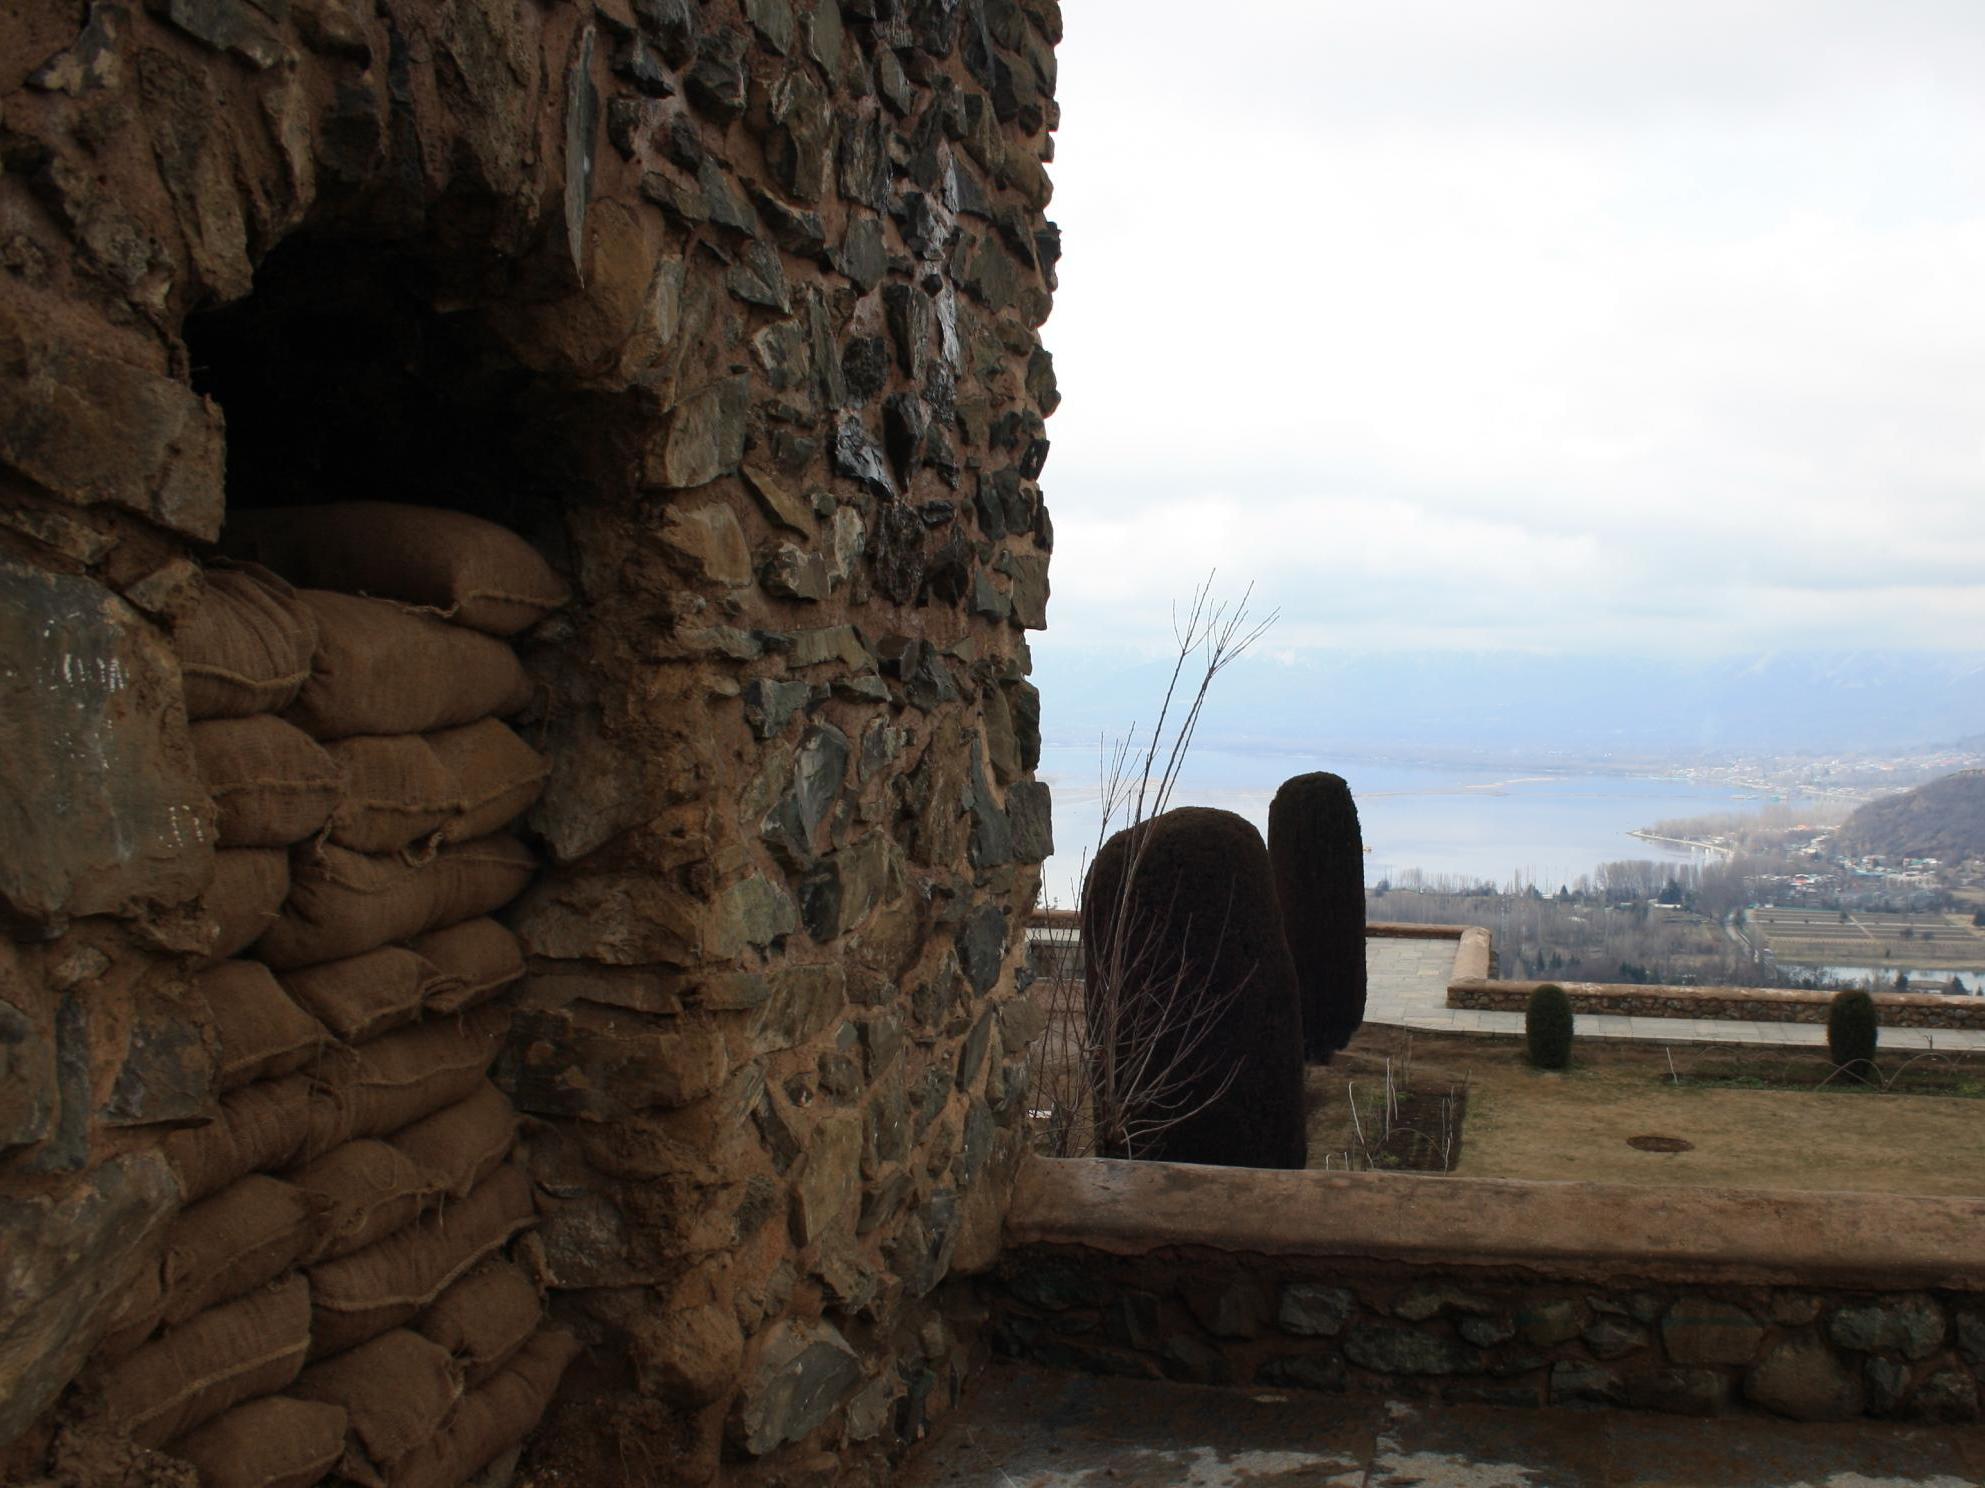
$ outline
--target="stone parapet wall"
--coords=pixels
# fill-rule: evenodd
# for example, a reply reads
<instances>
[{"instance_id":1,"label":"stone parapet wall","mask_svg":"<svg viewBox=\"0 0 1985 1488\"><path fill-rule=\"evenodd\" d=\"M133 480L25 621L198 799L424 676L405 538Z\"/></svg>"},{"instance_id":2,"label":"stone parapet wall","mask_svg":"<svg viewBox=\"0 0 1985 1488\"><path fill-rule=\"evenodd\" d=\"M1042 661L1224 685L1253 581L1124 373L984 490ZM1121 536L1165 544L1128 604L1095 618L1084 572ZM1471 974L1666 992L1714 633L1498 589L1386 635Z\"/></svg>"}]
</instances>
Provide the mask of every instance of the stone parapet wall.
<instances>
[{"instance_id":1,"label":"stone parapet wall","mask_svg":"<svg viewBox=\"0 0 1985 1488\"><path fill-rule=\"evenodd\" d=\"M1258 1265L1185 1252L1132 1261L1078 1250L1032 1248L1010 1252L981 1288L993 1311L992 1344L1002 1354L1060 1369L1203 1384L1420 1395L1444 1401L1535 1407L1608 1405L1692 1416L1750 1408L1803 1420L1843 1420L1864 1415L1940 1423L1977 1421L1985 1356L1985 1303L1948 1294L1654 1286L1599 1289L1509 1278L1486 1279L1440 1267Z\"/></svg>"},{"instance_id":2,"label":"stone parapet wall","mask_svg":"<svg viewBox=\"0 0 1985 1488\"><path fill-rule=\"evenodd\" d=\"M187 991L215 944L213 811L194 770L171 635L199 605L232 508L369 497L466 508L524 534L572 586L572 605L517 641L537 688L525 731L551 772L521 831L543 868L505 918L529 957L496 1080L521 1113L535 1225L522 1253L585 1348L538 1449L585 1482L791 1478L829 1454L892 1453L957 1394L972 1350L935 1298L948 1273L990 1265L1015 1164L1038 1013L1022 992L1023 924L1051 838L1026 631L1045 625L1053 531L1039 485L1057 388L1039 331L1050 310L1060 236L1048 219L1056 0L604 0L587 6L427 0L27 4L0 16L0 653L0 734L10 760L0 801L0 1337L0 1477L33 1476L93 1396L76 1377L133 1279L155 1270L180 1193L158 1150L168 1132L218 1121L215 1032Z\"/></svg>"},{"instance_id":3,"label":"stone parapet wall","mask_svg":"<svg viewBox=\"0 0 1985 1488\"><path fill-rule=\"evenodd\" d=\"M1456 924L1409 922L1386 922L1368 921L1364 930L1368 938L1421 939L1452 939L1458 941L1471 934L1488 935L1487 931L1479 927Z\"/></svg>"},{"instance_id":4,"label":"stone parapet wall","mask_svg":"<svg viewBox=\"0 0 1985 1488\"><path fill-rule=\"evenodd\" d=\"M1702 1416L1747 1408L1809 1421L1875 1416L1938 1422L1978 1420L1985 1352L1985 1270L1977 1263L1985 1204L1876 1196L1658 1192L1605 1186L1500 1184L1386 1175L1290 1174L1041 1160L1026 1167L999 1268L978 1282L998 1350L1056 1368L1207 1384L1398 1393L1510 1405L1610 1405Z\"/></svg>"},{"instance_id":5,"label":"stone parapet wall","mask_svg":"<svg viewBox=\"0 0 1985 1488\"><path fill-rule=\"evenodd\" d=\"M1575 1013L1817 1024L1826 1024L1833 993L1779 989L1561 982ZM1875 993L1874 1000L1881 1026L1912 1028L1985 1029L1985 997L1906 993ZM1449 986L1446 1000L1449 1007L1493 1011L1523 1012L1540 981L1504 981L1458 975Z\"/></svg>"}]
</instances>

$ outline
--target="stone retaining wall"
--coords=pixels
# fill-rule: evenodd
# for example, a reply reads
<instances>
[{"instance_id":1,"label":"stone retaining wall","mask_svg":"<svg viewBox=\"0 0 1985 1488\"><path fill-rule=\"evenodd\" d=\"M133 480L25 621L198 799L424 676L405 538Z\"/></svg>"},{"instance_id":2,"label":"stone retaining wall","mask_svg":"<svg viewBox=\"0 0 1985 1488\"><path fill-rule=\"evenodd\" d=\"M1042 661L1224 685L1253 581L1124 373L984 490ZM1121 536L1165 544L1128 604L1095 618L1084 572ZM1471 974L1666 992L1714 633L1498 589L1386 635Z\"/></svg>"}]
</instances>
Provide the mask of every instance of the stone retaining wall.
<instances>
[{"instance_id":1,"label":"stone retaining wall","mask_svg":"<svg viewBox=\"0 0 1985 1488\"><path fill-rule=\"evenodd\" d=\"M1755 1409L1806 1421L1874 1416L1937 1422L1978 1420L1985 1365L1984 1203L1876 1196L1658 1192L1614 1186L1518 1184L1389 1175L1271 1174L1162 1165L1035 1160L1025 1167L999 1267L979 1281L997 1350L1056 1368L1209 1384L1389 1392L1510 1405L1613 1405L1694 1415Z\"/></svg>"},{"instance_id":2,"label":"stone retaining wall","mask_svg":"<svg viewBox=\"0 0 1985 1488\"><path fill-rule=\"evenodd\" d=\"M1049 314L1061 239L1047 216L1058 0L602 0L586 6L440 0L21 0L0 24L0 656L0 1066L0 1479L38 1479L95 1396L76 1376L135 1278L156 1272L181 1192L158 1149L169 1131L219 1121L215 1028L188 993L219 934L200 897L216 876L213 808L195 773L172 635L199 607L231 510L372 497L470 509L530 538L572 587L573 604L519 641L538 688L528 733L552 772L523 829L543 872L506 916L530 960L497 1078L527 1122L532 1268L587 1348L541 1441L574 1482L793 1480L821 1458L892 1450L959 1391L970 1354L932 1295L953 1264L989 1261L1020 1143L1036 1008L1021 992L1022 920L1052 844L1026 632L1045 626L1052 527L1039 484L1058 390L1039 329Z\"/></svg>"},{"instance_id":3,"label":"stone retaining wall","mask_svg":"<svg viewBox=\"0 0 1985 1488\"><path fill-rule=\"evenodd\" d=\"M1798 990L1561 982L1576 1013L1816 1024L1826 1023L1833 993ZM1985 1029L1985 998L1908 993L1876 993L1874 999L1882 1026L1916 1028ZM1500 981L1458 972L1445 999L1449 1007L1494 1011L1523 1012L1539 981Z\"/></svg>"}]
</instances>

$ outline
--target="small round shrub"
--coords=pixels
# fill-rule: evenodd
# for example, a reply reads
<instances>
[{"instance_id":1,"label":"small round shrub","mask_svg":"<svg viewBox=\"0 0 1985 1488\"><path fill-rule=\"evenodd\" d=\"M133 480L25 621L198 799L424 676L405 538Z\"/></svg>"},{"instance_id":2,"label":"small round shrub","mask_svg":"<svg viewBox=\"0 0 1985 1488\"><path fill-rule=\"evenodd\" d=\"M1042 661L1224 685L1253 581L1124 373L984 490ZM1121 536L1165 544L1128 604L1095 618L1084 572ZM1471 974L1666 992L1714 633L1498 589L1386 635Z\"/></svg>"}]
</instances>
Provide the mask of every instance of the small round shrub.
<instances>
[{"instance_id":1,"label":"small round shrub","mask_svg":"<svg viewBox=\"0 0 1985 1488\"><path fill-rule=\"evenodd\" d=\"M1872 1063L1878 1040L1878 1021L1875 1003L1869 993L1863 990L1847 990L1836 994L1830 1005L1827 1028L1829 1056L1833 1064L1855 1077L1865 1079L1872 1073Z\"/></svg>"},{"instance_id":2,"label":"small round shrub","mask_svg":"<svg viewBox=\"0 0 1985 1488\"><path fill-rule=\"evenodd\" d=\"M1525 1028L1528 1059L1533 1066L1543 1069L1558 1070L1568 1065L1573 1035L1573 1017L1569 999L1563 988L1546 982L1531 993L1526 1009Z\"/></svg>"}]
</instances>

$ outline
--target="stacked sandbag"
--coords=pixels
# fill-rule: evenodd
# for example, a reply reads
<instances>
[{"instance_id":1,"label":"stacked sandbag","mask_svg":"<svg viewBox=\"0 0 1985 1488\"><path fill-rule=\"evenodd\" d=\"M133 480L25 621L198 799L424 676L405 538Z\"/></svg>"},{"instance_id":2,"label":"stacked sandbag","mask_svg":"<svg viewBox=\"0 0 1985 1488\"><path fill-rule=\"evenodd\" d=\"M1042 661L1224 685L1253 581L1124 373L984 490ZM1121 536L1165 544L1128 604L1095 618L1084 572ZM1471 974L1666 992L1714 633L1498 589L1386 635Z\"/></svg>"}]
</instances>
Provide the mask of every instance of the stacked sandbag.
<instances>
[{"instance_id":1,"label":"stacked sandbag","mask_svg":"<svg viewBox=\"0 0 1985 1488\"><path fill-rule=\"evenodd\" d=\"M291 704L310 676L318 640L314 618L297 602L295 589L264 568L245 563L237 567L207 569L201 602L178 624L173 638L182 674L187 717L192 721L249 717L277 712Z\"/></svg>"},{"instance_id":2,"label":"stacked sandbag","mask_svg":"<svg viewBox=\"0 0 1985 1488\"><path fill-rule=\"evenodd\" d=\"M173 1452L196 1467L206 1488L306 1488L324 1478L344 1455L348 1423L344 1409L330 1405L273 1394L236 1407L175 1442Z\"/></svg>"},{"instance_id":3,"label":"stacked sandbag","mask_svg":"<svg viewBox=\"0 0 1985 1488\"><path fill-rule=\"evenodd\" d=\"M327 843L293 855L290 894L278 918L253 948L255 956L282 972L354 956L491 913L518 897L535 872L535 858L518 840L500 832L469 842L442 846L427 854L362 854Z\"/></svg>"},{"instance_id":4,"label":"stacked sandbag","mask_svg":"<svg viewBox=\"0 0 1985 1488\"><path fill-rule=\"evenodd\" d=\"M300 1375L310 1348L312 1311L308 1280L294 1271L284 1281L207 1310L140 1347L106 1372L102 1386L111 1421L141 1446L159 1447L246 1401L279 1391Z\"/></svg>"},{"instance_id":5,"label":"stacked sandbag","mask_svg":"<svg viewBox=\"0 0 1985 1488\"><path fill-rule=\"evenodd\" d=\"M217 807L216 842L219 848L281 848L306 839L323 830L345 794L343 774L334 759L304 732L270 714L247 718L206 720L189 725L197 771Z\"/></svg>"},{"instance_id":6,"label":"stacked sandbag","mask_svg":"<svg viewBox=\"0 0 1985 1488\"><path fill-rule=\"evenodd\" d=\"M347 1428L340 1470L343 1477L372 1488L385 1488L399 1480L402 1460L441 1430L465 1391L461 1373L446 1350L410 1330L396 1328L306 1371L293 1389L297 1396L339 1408L346 1414Z\"/></svg>"},{"instance_id":7,"label":"stacked sandbag","mask_svg":"<svg viewBox=\"0 0 1985 1488\"><path fill-rule=\"evenodd\" d=\"M194 976L195 994L205 1005L218 1045L217 1082L223 1093L258 1080L284 1076L311 1064L321 1053L332 1037L323 1024L291 998L264 963L246 959L221 961Z\"/></svg>"},{"instance_id":8,"label":"stacked sandbag","mask_svg":"<svg viewBox=\"0 0 1985 1488\"><path fill-rule=\"evenodd\" d=\"M456 1488L499 1456L522 1443L539 1422L567 1366L579 1352L580 1345L570 1334L555 1328L541 1328L500 1371L482 1385L467 1392L440 1431L403 1458L392 1488Z\"/></svg>"},{"instance_id":9,"label":"stacked sandbag","mask_svg":"<svg viewBox=\"0 0 1985 1488\"><path fill-rule=\"evenodd\" d=\"M194 1463L210 1484L302 1488L329 1475L386 1488L413 1483L453 1488L524 1437L542 1411L575 1345L546 1326L540 1289L507 1252L536 1218L532 1184L513 1158L518 1116L488 1076L510 1025L503 995L526 974L518 939L494 916L528 885L536 859L508 830L543 790L547 761L504 721L531 701L531 684L505 638L565 601L556 576L514 535L458 514L362 503L243 517L239 543L269 562L211 569L204 601L177 633L197 765L216 805L218 872L202 903L219 931L211 960L191 976L216 1062L218 1100L210 1121L170 1133L163 1148L186 1201L157 1260L128 1291L94 1362L112 1424Z\"/></svg>"},{"instance_id":10,"label":"stacked sandbag","mask_svg":"<svg viewBox=\"0 0 1985 1488\"><path fill-rule=\"evenodd\" d=\"M365 593L420 607L474 630L502 638L525 630L568 602L567 588L529 543L500 526L458 513L395 503L357 501L275 511L247 512L231 517L223 541L231 553L266 564L302 584Z\"/></svg>"},{"instance_id":11,"label":"stacked sandbag","mask_svg":"<svg viewBox=\"0 0 1985 1488\"><path fill-rule=\"evenodd\" d=\"M392 602L326 590L300 590L296 596L317 623L320 641L311 674L283 715L319 741L362 735L418 734L519 713L532 699L532 686L513 650L503 641L412 611Z\"/></svg>"},{"instance_id":12,"label":"stacked sandbag","mask_svg":"<svg viewBox=\"0 0 1985 1488\"><path fill-rule=\"evenodd\" d=\"M316 621L289 584L260 566L246 565L209 568L201 600L176 628L174 638L197 763L217 804L219 836L215 878L202 897L202 910L219 926L215 956L232 957L252 944L273 922L288 891L288 846L322 828L330 810L314 823L304 822L324 793L320 777L328 760L305 734L281 724L274 716L292 705L311 675L318 642ZM273 755L297 756L308 762L292 776L270 774Z\"/></svg>"}]
</instances>

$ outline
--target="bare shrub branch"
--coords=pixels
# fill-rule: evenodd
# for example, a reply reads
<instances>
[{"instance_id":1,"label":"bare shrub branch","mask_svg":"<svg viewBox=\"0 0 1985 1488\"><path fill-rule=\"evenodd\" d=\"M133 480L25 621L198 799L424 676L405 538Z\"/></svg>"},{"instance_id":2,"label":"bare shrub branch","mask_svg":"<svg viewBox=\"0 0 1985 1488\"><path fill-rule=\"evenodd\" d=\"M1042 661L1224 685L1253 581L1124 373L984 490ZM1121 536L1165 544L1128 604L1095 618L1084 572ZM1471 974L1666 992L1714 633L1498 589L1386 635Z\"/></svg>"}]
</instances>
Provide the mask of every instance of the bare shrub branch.
<instances>
[{"instance_id":1,"label":"bare shrub branch","mask_svg":"<svg viewBox=\"0 0 1985 1488\"><path fill-rule=\"evenodd\" d=\"M1031 1108L1042 1149L1055 1157L1106 1153L1138 1157L1170 1129L1224 1097L1239 1073L1238 1064L1225 1070L1209 1092L1199 1057L1248 981L1229 988L1209 988L1194 975L1195 944L1216 950L1226 936L1232 904L1198 907L1141 905L1135 893L1147 843L1142 833L1131 836L1128 860L1108 906L1086 906L1109 930L1102 944L1088 947L1088 978L1078 915L1051 912L1031 936L1049 1029L1037 1066ZM1099 745L1101 811L1095 853L1120 828L1134 828L1168 810L1215 677L1264 635L1277 615L1250 624L1247 590L1236 604L1214 601L1211 573L1174 620L1175 657L1154 727L1141 740L1135 723L1125 737ZM1092 854L1084 851L1078 884L1086 883Z\"/></svg>"}]
</instances>

